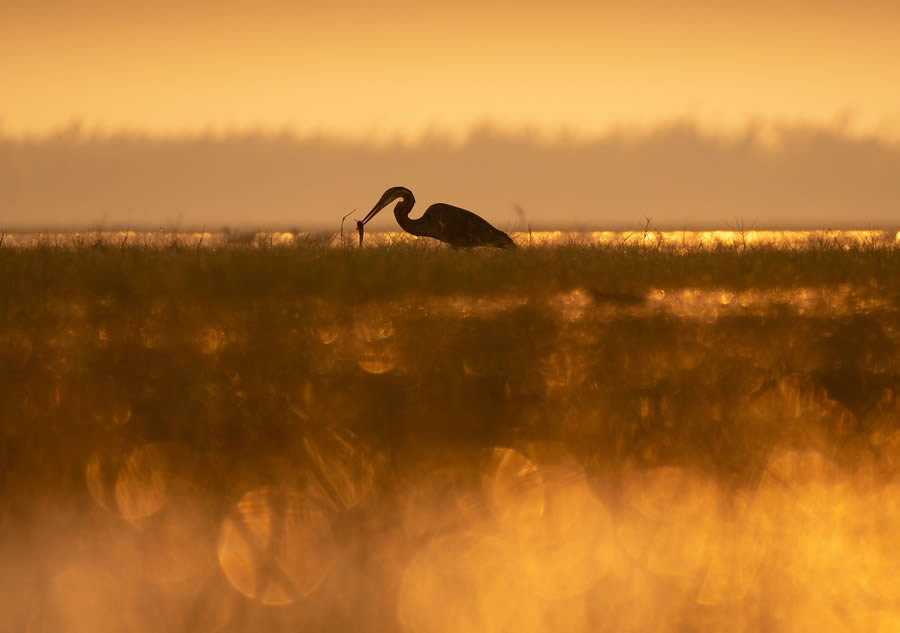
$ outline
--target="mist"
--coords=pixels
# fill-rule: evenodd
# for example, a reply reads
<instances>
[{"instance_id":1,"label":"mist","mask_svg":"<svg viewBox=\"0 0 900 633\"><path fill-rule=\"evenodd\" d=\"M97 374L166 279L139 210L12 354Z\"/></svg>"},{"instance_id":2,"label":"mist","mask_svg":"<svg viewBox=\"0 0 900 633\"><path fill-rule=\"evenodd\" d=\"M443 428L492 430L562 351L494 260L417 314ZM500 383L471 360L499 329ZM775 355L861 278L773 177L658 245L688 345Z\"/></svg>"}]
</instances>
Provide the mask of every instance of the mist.
<instances>
[{"instance_id":1,"label":"mist","mask_svg":"<svg viewBox=\"0 0 900 633\"><path fill-rule=\"evenodd\" d=\"M758 228L894 227L900 214L900 145L870 137L850 136L845 129L795 125L748 125L741 133L724 136L708 132L691 122L675 122L646 131L616 130L592 138L505 130L487 125L472 129L462 140L436 133L413 140L346 139L323 134L300 136L290 133L252 132L155 137L134 133L96 133L74 125L47 137L0 136L0 229L137 228L275 228L336 231L343 215L353 210L361 218L387 187L404 184L418 196L413 216L434 202L449 202L477 212L500 228L632 228L650 217L657 228L715 228L737 223ZM369 225L375 230L396 226L390 213L384 213Z\"/></svg>"}]
</instances>

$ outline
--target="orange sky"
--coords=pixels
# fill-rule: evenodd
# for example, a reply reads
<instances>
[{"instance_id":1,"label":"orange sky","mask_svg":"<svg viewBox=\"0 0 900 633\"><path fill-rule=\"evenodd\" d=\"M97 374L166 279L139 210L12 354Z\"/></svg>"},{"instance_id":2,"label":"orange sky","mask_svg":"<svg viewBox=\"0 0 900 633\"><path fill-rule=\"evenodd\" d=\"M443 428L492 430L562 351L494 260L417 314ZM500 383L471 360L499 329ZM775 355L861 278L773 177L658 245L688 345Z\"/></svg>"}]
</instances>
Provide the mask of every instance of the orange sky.
<instances>
[{"instance_id":1,"label":"orange sky","mask_svg":"<svg viewBox=\"0 0 900 633\"><path fill-rule=\"evenodd\" d=\"M900 3L889 1L834 2L702 2L698 0L609 3L570 0L485 3L471 0L437 4L412 0L321 2L190 2L118 3L95 1L6 3L0 6L0 129L7 134L42 134L75 120L106 130L126 129L164 134L207 130L264 129L323 130L343 135L413 134L433 128L460 132L483 120L511 128L525 126L592 134L619 124L648 126L686 117L714 129L734 129L752 119L843 126L900 139L900 94L895 77L900 51Z\"/></svg>"}]
</instances>

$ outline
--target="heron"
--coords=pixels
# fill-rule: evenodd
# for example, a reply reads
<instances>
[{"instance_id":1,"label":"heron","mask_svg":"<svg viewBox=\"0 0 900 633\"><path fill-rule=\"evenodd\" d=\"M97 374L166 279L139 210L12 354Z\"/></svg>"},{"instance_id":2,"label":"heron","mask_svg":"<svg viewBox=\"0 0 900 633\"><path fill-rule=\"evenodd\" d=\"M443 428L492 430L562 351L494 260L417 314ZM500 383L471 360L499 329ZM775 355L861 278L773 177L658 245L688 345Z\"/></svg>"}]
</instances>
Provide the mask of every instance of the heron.
<instances>
[{"instance_id":1,"label":"heron","mask_svg":"<svg viewBox=\"0 0 900 633\"><path fill-rule=\"evenodd\" d=\"M506 233L496 228L476 214L462 208L443 203L437 203L428 207L419 219L413 219L409 216L416 200L408 187L396 186L386 190L380 199L362 221L357 221L360 247L362 244L365 224L384 208L396 200L401 200L394 208L394 214L400 227L412 235L430 237L446 243L455 248L482 246L491 246L501 248L513 248L517 246Z\"/></svg>"}]
</instances>

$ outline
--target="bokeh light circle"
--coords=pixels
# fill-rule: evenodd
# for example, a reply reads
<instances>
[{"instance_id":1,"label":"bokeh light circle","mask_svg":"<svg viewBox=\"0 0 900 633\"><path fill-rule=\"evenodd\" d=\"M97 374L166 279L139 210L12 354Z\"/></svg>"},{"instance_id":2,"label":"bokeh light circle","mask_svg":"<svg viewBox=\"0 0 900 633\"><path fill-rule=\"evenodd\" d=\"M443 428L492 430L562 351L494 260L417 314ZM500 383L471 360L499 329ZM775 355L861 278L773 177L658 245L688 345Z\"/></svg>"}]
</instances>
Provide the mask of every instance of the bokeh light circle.
<instances>
[{"instance_id":1,"label":"bokeh light circle","mask_svg":"<svg viewBox=\"0 0 900 633\"><path fill-rule=\"evenodd\" d=\"M218 559L222 570L229 581L240 593L265 605L286 605L310 595L325 578L334 560L335 546L328 517L306 497L292 489L265 487L247 492L235 506L232 512L222 523L218 545Z\"/></svg>"}]
</instances>

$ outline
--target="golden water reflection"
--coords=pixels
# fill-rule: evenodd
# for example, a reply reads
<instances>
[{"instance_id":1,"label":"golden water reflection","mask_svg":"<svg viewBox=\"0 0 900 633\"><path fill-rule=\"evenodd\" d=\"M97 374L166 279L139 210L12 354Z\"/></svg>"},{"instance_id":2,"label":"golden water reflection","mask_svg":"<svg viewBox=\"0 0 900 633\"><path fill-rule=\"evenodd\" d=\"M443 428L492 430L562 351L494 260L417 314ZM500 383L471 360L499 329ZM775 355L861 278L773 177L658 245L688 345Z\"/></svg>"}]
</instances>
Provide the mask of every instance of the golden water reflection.
<instances>
[{"instance_id":1,"label":"golden water reflection","mask_svg":"<svg viewBox=\"0 0 900 633\"><path fill-rule=\"evenodd\" d=\"M628 231L510 230L509 234L519 246L530 247L577 245L582 246L633 246L652 249L664 248L681 252L701 249L771 247L789 249L803 249L812 246L828 246L842 248L865 247L889 247L900 242L900 232L875 229L773 230L756 229L696 230L658 230L648 228ZM141 246L154 248L179 247L198 249L213 249L225 247L243 247L258 248L315 246L346 247L355 246L355 236L344 236L343 244L339 233L301 231L251 232L242 233L198 231L114 231L101 230L65 232L4 232L3 247L30 248L42 246L68 247L105 246ZM435 246L439 243L429 238L420 238L401 231L366 232L364 246L379 247L402 243L418 243Z\"/></svg>"},{"instance_id":2,"label":"golden water reflection","mask_svg":"<svg viewBox=\"0 0 900 633\"><path fill-rule=\"evenodd\" d=\"M799 316L818 316L839 317L893 308L893 299L874 293L870 289L845 285L835 287L803 287L736 290L716 288L689 287L669 289L653 288L646 292L625 295L604 293L587 288L577 288L545 297L530 298L523 295L502 295L491 297L459 295L425 297L415 300L416 310L431 318L485 318L505 314L529 305L545 308L563 323L583 324L598 318L606 319L615 316L645 316L660 313L684 319L708 322L731 316L772 316L779 312L789 311ZM355 323L355 340L362 351L389 345L394 336L393 318L402 318L409 308L403 302L380 305L380 311L370 309L367 314L377 314L377 323ZM316 334L325 345L333 344L344 331L332 322L316 326Z\"/></svg>"}]
</instances>

